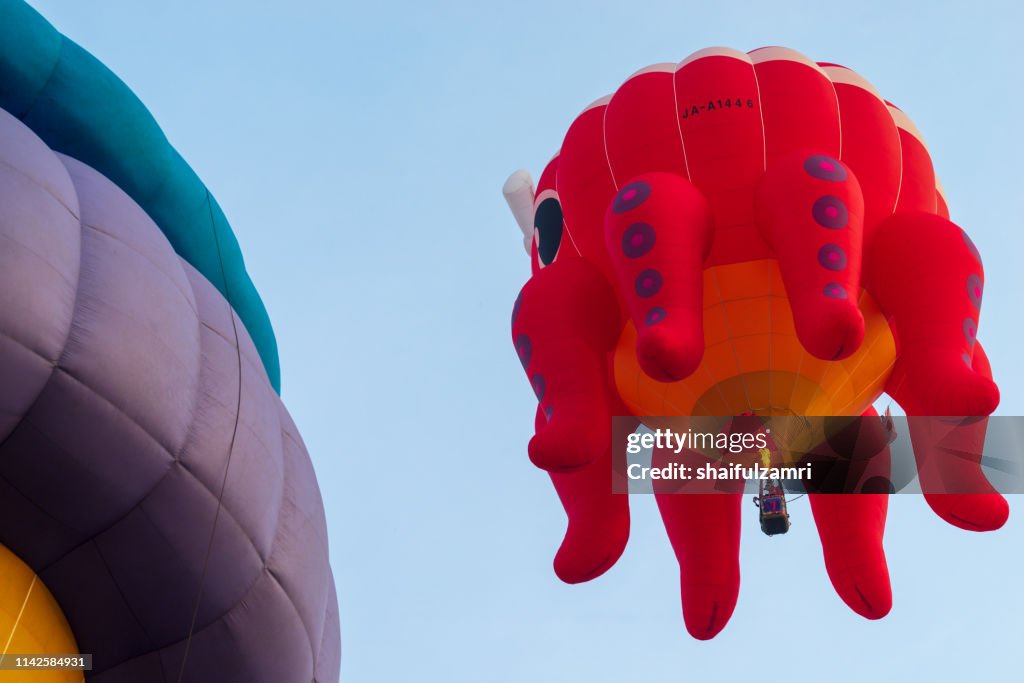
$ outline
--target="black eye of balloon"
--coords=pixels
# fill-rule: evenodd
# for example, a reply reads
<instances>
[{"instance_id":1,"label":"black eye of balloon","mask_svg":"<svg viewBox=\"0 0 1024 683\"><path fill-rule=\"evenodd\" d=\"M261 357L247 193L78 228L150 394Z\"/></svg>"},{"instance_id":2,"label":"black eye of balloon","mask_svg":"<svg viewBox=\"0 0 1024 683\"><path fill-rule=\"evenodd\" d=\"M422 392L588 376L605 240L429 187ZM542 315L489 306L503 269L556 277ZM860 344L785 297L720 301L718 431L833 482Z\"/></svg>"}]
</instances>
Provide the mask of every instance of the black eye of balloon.
<instances>
[{"instance_id":1,"label":"black eye of balloon","mask_svg":"<svg viewBox=\"0 0 1024 683\"><path fill-rule=\"evenodd\" d=\"M535 227L538 231L539 239L538 254L541 261L544 265L549 265L554 259L558 251L562 236L563 216L559 201L552 197L544 200L538 205L535 215Z\"/></svg>"}]
</instances>

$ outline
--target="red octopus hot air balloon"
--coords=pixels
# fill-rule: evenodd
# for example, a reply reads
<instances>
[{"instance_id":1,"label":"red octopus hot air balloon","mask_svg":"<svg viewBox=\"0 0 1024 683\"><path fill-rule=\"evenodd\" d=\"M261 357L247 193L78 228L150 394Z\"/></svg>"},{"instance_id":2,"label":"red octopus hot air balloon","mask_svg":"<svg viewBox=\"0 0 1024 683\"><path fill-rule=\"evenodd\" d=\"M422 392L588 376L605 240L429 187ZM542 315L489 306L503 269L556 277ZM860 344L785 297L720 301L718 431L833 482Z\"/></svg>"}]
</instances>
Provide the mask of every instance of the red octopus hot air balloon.
<instances>
[{"instance_id":1,"label":"red octopus hot air balloon","mask_svg":"<svg viewBox=\"0 0 1024 683\"><path fill-rule=\"evenodd\" d=\"M771 46L747 53L721 48L701 50L679 63L650 66L634 74L613 95L596 101L572 122L560 151L541 174L535 196L527 175L513 174L505 193L526 235L534 270L512 311L512 339L539 402L530 459L549 472L570 520L566 537L555 559L555 571L566 582L588 581L612 566L624 549L629 527L627 496L610 493L611 415L874 416L872 404L885 391L912 416L988 416L1000 400L986 357L976 337L985 273L977 250L965 232L952 223L923 138L909 119L855 72L834 64L816 63L792 50ZM658 495L658 505L680 564L683 611L687 628L695 638L711 638L723 628L737 603L740 494L728 495ZM887 493L810 497L830 577L841 598L863 617L880 618L889 611L892 597L882 543ZM965 475L976 495L927 494L927 501L941 518L964 529L989 530L1002 526L1009 510L974 462ZM927 432L910 425L918 459L935 454ZM984 440L984 419L970 425L971 438Z\"/></svg>"}]
</instances>

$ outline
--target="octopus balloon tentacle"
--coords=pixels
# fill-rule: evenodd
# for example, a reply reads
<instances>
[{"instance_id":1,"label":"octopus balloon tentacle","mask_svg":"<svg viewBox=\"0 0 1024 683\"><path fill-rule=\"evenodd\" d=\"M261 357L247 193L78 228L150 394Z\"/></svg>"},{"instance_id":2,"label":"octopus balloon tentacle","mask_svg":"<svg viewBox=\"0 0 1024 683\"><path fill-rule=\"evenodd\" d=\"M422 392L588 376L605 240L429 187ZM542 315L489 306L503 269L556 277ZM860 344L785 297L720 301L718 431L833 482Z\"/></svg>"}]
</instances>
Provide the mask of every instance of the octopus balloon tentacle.
<instances>
[{"instance_id":1,"label":"octopus balloon tentacle","mask_svg":"<svg viewBox=\"0 0 1024 683\"><path fill-rule=\"evenodd\" d=\"M701 50L676 65L658 64L638 71L611 95L593 102L572 122L556 156L543 172L535 196L531 278L524 290L512 336L522 359L524 334L530 341L527 373L536 390L538 373L544 379L531 458L551 474L571 522L555 570L570 583L598 575L620 554L629 526L625 500L608 493L609 432L596 421L605 415L739 415L854 416L874 431L883 427L871 405L886 391L912 416L976 416L957 431L962 457L952 456L926 422L910 422L911 437L922 483L956 480L970 493L927 491L926 500L941 518L964 529L991 530L1004 524L1009 508L986 480L979 464L987 419L1000 400L987 360L976 339L985 276L972 240L951 219L923 137L909 118L854 71L775 46L744 53L724 47ZM873 620L889 613L892 597L882 542L890 483L888 447L878 441L877 455L865 466L850 443L830 446L863 470L859 496L811 495L811 506L823 546L826 569L839 596L856 612ZM738 597L739 494L677 495L663 485L654 488L667 532L680 563L684 622L696 638L713 638L728 622ZM562 403L568 419L555 426Z\"/></svg>"},{"instance_id":2,"label":"octopus balloon tentacle","mask_svg":"<svg viewBox=\"0 0 1024 683\"><path fill-rule=\"evenodd\" d=\"M832 584L840 598L856 613L868 619L878 619L887 615L892 606L892 593L884 549L882 544L888 507L888 490L873 491L869 485L858 495L809 494L810 507L821 542L826 570ZM890 455L888 447L882 446L868 464L871 471L863 476L865 481L889 482L890 472ZM885 445L888 437L878 419L866 419L859 423L876 432L869 441ZM866 418L879 418L873 406L862 415ZM856 456L839 446L835 451Z\"/></svg>"},{"instance_id":3,"label":"octopus balloon tentacle","mask_svg":"<svg viewBox=\"0 0 1024 683\"><path fill-rule=\"evenodd\" d=\"M630 523L627 495L614 493L609 483L609 473L612 469L613 450L609 444L593 463L570 472L550 472L550 477L568 518L566 534L554 558L554 571L561 580L569 584L588 581L602 574L615 564L624 551L628 539ZM547 418L538 407L536 429L541 430Z\"/></svg>"},{"instance_id":4,"label":"octopus balloon tentacle","mask_svg":"<svg viewBox=\"0 0 1024 683\"><path fill-rule=\"evenodd\" d=\"M850 295L860 290L864 210L864 200L857 177L840 161L828 155L806 150L798 150L770 164L759 185L755 199L761 236L777 258L792 310L798 338L804 347L816 357L826 360L837 360L848 357L860 347L864 333L864 321L856 300Z\"/></svg>"},{"instance_id":5,"label":"octopus balloon tentacle","mask_svg":"<svg viewBox=\"0 0 1024 683\"><path fill-rule=\"evenodd\" d=\"M665 529L680 567L680 589L684 620L688 632L697 639L706 640L714 637L726 626L737 603L740 581L739 554L741 528L742 482L732 482L732 490L720 493L694 494L676 494L660 481L655 487L655 495ZM669 450L654 451L652 464L656 467L668 462L673 456ZM694 466L703 464L699 455L689 454L682 459Z\"/></svg>"},{"instance_id":6,"label":"octopus balloon tentacle","mask_svg":"<svg viewBox=\"0 0 1024 683\"><path fill-rule=\"evenodd\" d=\"M987 420L981 419L959 426L953 434L936 435L929 421L911 421L909 425L919 476L924 480L926 488L942 489L940 480L953 481L956 489L972 493L925 493L925 500L935 513L950 524L969 531L986 531L1001 528L1009 518L1008 502L994 489L981 470L980 462L987 429ZM991 365L980 343L975 343L971 367L981 378L992 381ZM955 447L958 457L950 457L950 446Z\"/></svg>"},{"instance_id":7,"label":"octopus balloon tentacle","mask_svg":"<svg viewBox=\"0 0 1024 683\"><path fill-rule=\"evenodd\" d=\"M883 222L873 243L866 284L888 315L901 349L886 389L910 415L988 415L995 409L1000 397L996 385L972 366L984 280L983 266L969 249L961 229L943 217L922 212L897 213Z\"/></svg>"},{"instance_id":8,"label":"octopus balloon tentacle","mask_svg":"<svg viewBox=\"0 0 1024 683\"><path fill-rule=\"evenodd\" d=\"M611 393L607 360L616 340L617 315L611 289L591 264L580 258L567 258L543 270L524 287L514 313L512 333L517 352L545 417L545 423L530 444L530 459L540 467L554 471L570 469L588 464L610 446Z\"/></svg>"},{"instance_id":9,"label":"octopus balloon tentacle","mask_svg":"<svg viewBox=\"0 0 1024 683\"><path fill-rule=\"evenodd\" d=\"M834 588L845 604L858 614L868 619L880 619L888 614L892 606L892 591L882 541L888 506L888 494L838 495L819 494L810 496L810 506L821 540L827 573Z\"/></svg>"},{"instance_id":10,"label":"octopus balloon tentacle","mask_svg":"<svg viewBox=\"0 0 1024 683\"><path fill-rule=\"evenodd\" d=\"M713 229L709 208L702 194L687 180L675 174L656 172L635 177L617 193L608 208L605 220L607 247L619 290L627 303L634 326L638 329L637 356L648 375L661 381L671 382L691 374L700 363L704 351L702 309L702 266L711 248Z\"/></svg>"}]
</instances>

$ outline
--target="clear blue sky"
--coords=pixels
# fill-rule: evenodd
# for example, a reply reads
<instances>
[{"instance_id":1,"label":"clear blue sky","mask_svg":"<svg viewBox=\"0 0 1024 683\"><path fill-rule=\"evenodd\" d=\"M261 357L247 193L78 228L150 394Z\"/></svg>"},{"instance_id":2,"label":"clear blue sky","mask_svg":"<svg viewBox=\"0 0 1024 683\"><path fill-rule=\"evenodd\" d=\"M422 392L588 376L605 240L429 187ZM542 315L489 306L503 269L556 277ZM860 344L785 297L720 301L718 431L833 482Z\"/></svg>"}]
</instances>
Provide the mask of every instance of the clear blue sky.
<instances>
[{"instance_id":1,"label":"clear blue sky","mask_svg":"<svg viewBox=\"0 0 1024 683\"><path fill-rule=\"evenodd\" d=\"M676 565L651 498L636 498L631 544L617 567L592 584L570 587L558 583L549 564L563 532L564 516L546 478L525 457L535 405L507 335L509 307L529 272L519 233L500 196L501 182L518 166L540 173L577 111L647 63L679 60L698 48L720 44L745 50L776 43L855 68L914 119L928 140L956 221L968 228L986 260L987 284L981 331L1003 391L1002 414L1024 415L1024 364L1020 363L1024 239L1020 206L1023 98L1019 36L1024 14L1018 2L533 2L284 2L96 0L32 0L56 26L103 60L136 91L225 208L274 323L281 349L284 396L314 458L325 500L343 629L342 680L360 683L586 682L736 680L767 676L789 681L994 680L1019 677L1024 608L1020 581L1024 547L1024 504L1016 497L1006 529L980 536L947 527L914 495L893 499L886 541L895 596L893 612L882 622L867 622L844 607L828 582L806 500L793 504L793 532L771 540L758 533L753 513L745 520L740 603L728 628L709 644L691 640L682 628Z\"/></svg>"}]
</instances>

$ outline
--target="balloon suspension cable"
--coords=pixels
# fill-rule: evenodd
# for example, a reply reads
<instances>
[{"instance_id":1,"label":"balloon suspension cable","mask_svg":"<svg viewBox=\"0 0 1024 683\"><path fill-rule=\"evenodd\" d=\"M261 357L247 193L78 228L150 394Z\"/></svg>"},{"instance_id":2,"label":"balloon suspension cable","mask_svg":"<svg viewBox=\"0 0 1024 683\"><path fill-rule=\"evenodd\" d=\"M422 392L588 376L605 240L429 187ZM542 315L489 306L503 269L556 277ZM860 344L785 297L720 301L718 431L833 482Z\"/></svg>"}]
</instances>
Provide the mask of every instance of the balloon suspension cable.
<instances>
[{"instance_id":1,"label":"balloon suspension cable","mask_svg":"<svg viewBox=\"0 0 1024 683\"><path fill-rule=\"evenodd\" d=\"M217 253L224 289L225 302L228 306L231 321L237 360L238 384L235 415L223 474L217 499L217 505L210 533L200 576L199 585L192 613L177 682L182 683L191 642L195 629L213 547L216 529L222 508L224 495L239 424L242 393L242 363L239 336L235 312L230 303L230 288L223 262L223 257L212 210L212 199L208 189L206 195L211 228Z\"/></svg>"},{"instance_id":2,"label":"balloon suspension cable","mask_svg":"<svg viewBox=\"0 0 1024 683\"><path fill-rule=\"evenodd\" d=\"M534 230L533 221L535 190L532 178L528 171L521 169L512 173L505 182L502 189L506 201L524 237L523 243L527 254L531 253Z\"/></svg>"}]
</instances>

